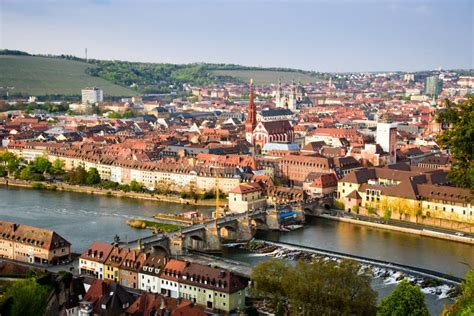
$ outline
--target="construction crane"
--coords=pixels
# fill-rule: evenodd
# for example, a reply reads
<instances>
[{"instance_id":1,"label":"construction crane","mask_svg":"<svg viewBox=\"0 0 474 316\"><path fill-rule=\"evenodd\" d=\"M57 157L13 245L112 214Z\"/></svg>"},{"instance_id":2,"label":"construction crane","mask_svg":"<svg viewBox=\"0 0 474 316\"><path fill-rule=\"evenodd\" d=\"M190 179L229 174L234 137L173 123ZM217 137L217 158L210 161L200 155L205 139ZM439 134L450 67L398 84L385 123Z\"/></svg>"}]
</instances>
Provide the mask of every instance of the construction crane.
<instances>
[{"instance_id":1,"label":"construction crane","mask_svg":"<svg viewBox=\"0 0 474 316\"><path fill-rule=\"evenodd\" d=\"M217 228L217 221L219 217L219 210L220 206L219 199L219 184L217 176L216 178L216 197L216 208L214 214L214 218L216 226Z\"/></svg>"}]
</instances>

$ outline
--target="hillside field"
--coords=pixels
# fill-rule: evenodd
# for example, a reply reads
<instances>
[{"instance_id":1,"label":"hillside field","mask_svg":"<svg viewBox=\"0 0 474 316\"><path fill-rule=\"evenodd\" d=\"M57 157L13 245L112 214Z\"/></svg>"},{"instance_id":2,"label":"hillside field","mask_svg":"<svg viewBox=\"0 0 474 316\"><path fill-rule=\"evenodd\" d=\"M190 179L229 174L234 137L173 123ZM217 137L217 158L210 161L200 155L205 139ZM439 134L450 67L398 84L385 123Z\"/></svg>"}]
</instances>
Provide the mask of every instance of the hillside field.
<instances>
[{"instance_id":1,"label":"hillside field","mask_svg":"<svg viewBox=\"0 0 474 316\"><path fill-rule=\"evenodd\" d=\"M296 82L301 81L302 83L315 82L318 78L303 73L287 71L261 70L213 70L212 73L219 76L228 76L236 78L245 82L248 82L252 77L256 84L267 84L276 83L280 80L284 83L291 83L293 79Z\"/></svg>"},{"instance_id":2,"label":"hillside field","mask_svg":"<svg viewBox=\"0 0 474 316\"><path fill-rule=\"evenodd\" d=\"M130 96L136 94L133 90L116 85L101 78L91 76L85 73L85 69L91 65L83 62L54 58L26 56L0 55L0 87L15 87L9 90L9 94L24 94L36 96L56 94L71 95L79 95L84 87L98 87L104 90L104 96ZM2 96L5 91L1 91Z\"/></svg>"}]
</instances>

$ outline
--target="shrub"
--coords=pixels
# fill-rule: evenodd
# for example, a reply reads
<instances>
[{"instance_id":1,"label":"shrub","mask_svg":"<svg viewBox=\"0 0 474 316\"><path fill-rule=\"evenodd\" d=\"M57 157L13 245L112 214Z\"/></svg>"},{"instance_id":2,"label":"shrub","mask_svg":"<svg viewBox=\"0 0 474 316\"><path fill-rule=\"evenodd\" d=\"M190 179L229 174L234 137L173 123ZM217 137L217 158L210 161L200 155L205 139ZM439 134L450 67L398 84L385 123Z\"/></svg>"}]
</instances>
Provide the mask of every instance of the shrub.
<instances>
[{"instance_id":1,"label":"shrub","mask_svg":"<svg viewBox=\"0 0 474 316\"><path fill-rule=\"evenodd\" d=\"M41 182L33 182L32 184L32 188L37 189L44 189L45 187L43 183Z\"/></svg>"},{"instance_id":2,"label":"shrub","mask_svg":"<svg viewBox=\"0 0 474 316\"><path fill-rule=\"evenodd\" d=\"M341 201L337 200L334 202L334 206L336 209L343 210L345 209L345 204Z\"/></svg>"}]
</instances>

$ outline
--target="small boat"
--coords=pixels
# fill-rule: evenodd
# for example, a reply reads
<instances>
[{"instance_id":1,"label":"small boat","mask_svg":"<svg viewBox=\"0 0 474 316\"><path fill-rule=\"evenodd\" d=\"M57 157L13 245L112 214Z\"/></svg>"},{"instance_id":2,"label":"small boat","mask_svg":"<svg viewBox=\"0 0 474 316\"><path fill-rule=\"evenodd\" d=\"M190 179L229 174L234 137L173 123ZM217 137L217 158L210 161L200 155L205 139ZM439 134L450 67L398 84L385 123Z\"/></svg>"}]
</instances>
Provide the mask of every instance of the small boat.
<instances>
[{"instance_id":1,"label":"small boat","mask_svg":"<svg viewBox=\"0 0 474 316\"><path fill-rule=\"evenodd\" d=\"M296 225L287 225L286 228L291 231L296 230L304 227L302 226L304 225L298 225L294 224Z\"/></svg>"}]
</instances>

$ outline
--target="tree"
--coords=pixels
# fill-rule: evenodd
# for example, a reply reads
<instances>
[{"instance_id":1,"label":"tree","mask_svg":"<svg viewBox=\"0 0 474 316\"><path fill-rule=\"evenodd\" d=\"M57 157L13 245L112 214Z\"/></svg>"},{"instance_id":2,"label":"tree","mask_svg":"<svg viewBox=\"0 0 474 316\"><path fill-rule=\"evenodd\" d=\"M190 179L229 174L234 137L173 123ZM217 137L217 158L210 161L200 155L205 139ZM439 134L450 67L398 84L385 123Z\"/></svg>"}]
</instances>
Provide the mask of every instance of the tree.
<instances>
[{"instance_id":1,"label":"tree","mask_svg":"<svg viewBox=\"0 0 474 316\"><path fill-rule=\"evenodd\" d=\"M34 278L29 278L27 279L19 280L13 283L6 291L5 296L11 299L12 303L9 315L42 315L46 307L48 291L46 287L39 285Z\"/></svg>"},{"instance_id":2,"label":"tree","mask_svg":"<svg viewBox=\"0 0 474 316\"><path fill-rule=\"evenodd\" d=\"M65 179L67 183L75 185L81 185L86 183L86 181L87 173L83 167L80 166L76 168L71 170L65 175Z\"/></svg>"},{"instance_id":3,"label":"tree","mask_svg":"<svg viewBox=\"0 0 474 316\"><path fill-rule=\"evenodd\" d=\"M43 157L37 157L33 162L33 166L36 171L36 172L40 173L49 172L49 171L51 167L51 163L47 158Z\"/></svg>"},{"instance_id":4,"label":"tree","mask_svg":"<svg viewBox=\"0 0 474 316\"><path fill-rule=\"evenodd\" d=\"M311 315L376 315L376 294L370 285L371 277L368 270L360 271L360 264L350 260L344 260L340 263L330 260L317 259L312 262L298 261L294 268L282 260L269 260L261 263L255 267L252 273L252 279L254 286L252 290L258 295L269 299L271 306L276 310L289 309L292 314ZM284 303L284 308L280 305Z\"/></svg>"},{"instance_id":5,"label":"tree","mask_svg":"<svg viewBox=\"0 0 474 316\"><path fill-rule=\"evenodd\" d=\"M450 151L453 161L449 175L450 180L457 186L471 189L474 192L474 146L471 144L474 144L474 96L469 96L466 101L456 104L446 99L446 111L441 111L437 117L437 121L446 126L450 126L439 137L439 143L441 147Z\"/></svg>"},{"instance_id":6,"label":"tree","mask_svg":"<svg viewBox=\"0 0 474 316\"><path fill-rule=\"evenodd\" d=\"M0 164L5 166L9 174L13 174L16 170L17 171L20 165L21 159L19 158L14 154L10 152L3 152L1 153L0 154Z\"/></svg>"},{"instance_id":7,"label":"tree","mask_svg":"<svg viewBox=\"0 0 474 316\"><path fill-rule=\"evenodd\" d=\"M108 112L107 117L113 119L118 119L122 118L122 115L121 114L114 111L110 111L112 112Z\"/></svg>"},{"instance_id":8,"label":"tree","mask_svg":"<svg viewBox=\"0 0 474 316\"><path fill-rule=\"evenodd\" d=\"M262 296L269 299L272 307L276 308L278 303L284 299L286 295L286 289L284 288L283 279L289 273L291 269L288 262L276 259L269 259L271 260L264 261L258 264L252 271L251 277L253 282L252 290L254 295L258 296Z\"/></svg>"},{"instance_id":9,"label":"tree","mask_svg":"<svg viewBox=\"0 0 474 316\"><path fill-rule=\"evenodd\" d=\"M145 189L143 185L139 183L135 180L132 180L129 185L131 191L136 192L141 192L145 191Z\"/></svg>"},{"instance_id":10,"label":"tree","mask_svg":"<svg viewBox=\"0 0 474 316\"><path fill-rule=\"evenodd\" d=\"M428 316L429 312L424 301L424 296L419 286L410 284L409 281L405 279L399 284L391 294L382 300L377 315L382 316L386 315L395 316L407 316L414 315L412 316L424 315Z\"/></svg>"},{"instance_id":11,"label":"tree","mask_svg":"<svg viewBox=\"0 0 474 316\"><path fill-rule=\"evenodd\" d=\"M0 177L4 177L8 175L8 172L5 166L1 165L0 166Z\"/></svg>"},{"instance_id":12,"label":"tree","mask_svg":"<svg viewBox=\"0 0 474 316\"><path fill-rule=\"evenodd\" d=\"M86 184L91 185L99 184L101 181L100 175L97 169L95 168L91 168L87 171L86 180L85 178Z\"/></svg>"},{"instance_id":13,"label":"tree","mask_svg":"<svg viewBox=\"0 0 474 316\"><path fill-rule=\"evenodd\" d=\"M64 174L64 163L62 160L58 159L55 159L52 164L50 169L50 173L53 175L60 175Z\"/></svg>"},{"instance_id":14,"label":"tree","mask_svg":"<svg viewBox=\"0 0 474 316\"><path fill-rule=\"evenodd\" d=\"M18 178L22 180L30 180L33 178L34 170L33 166L31 165L28 166L20 170L19 174Z\"/></svg>"},{"instance_id":15,"label":"tree","mask_svg":"<svg viewBox=\"0 0 474 316\"><path fill-rule=\"evenodd\" d=\"M442 315L449 316L463 316L474 315L474 269L470 269L467 273L464 280L461 285L461 295L454 304L448 307L443 311Z\"/></svg>"}]
</instances>

